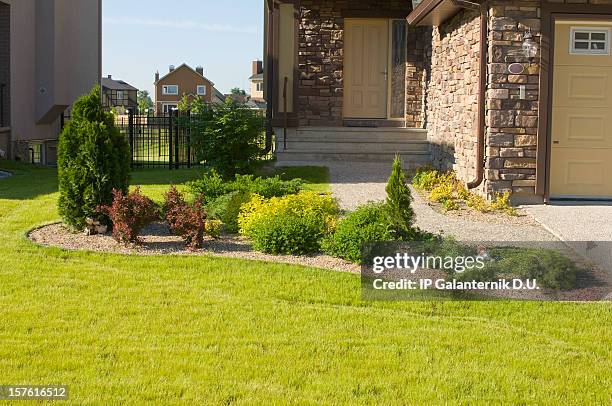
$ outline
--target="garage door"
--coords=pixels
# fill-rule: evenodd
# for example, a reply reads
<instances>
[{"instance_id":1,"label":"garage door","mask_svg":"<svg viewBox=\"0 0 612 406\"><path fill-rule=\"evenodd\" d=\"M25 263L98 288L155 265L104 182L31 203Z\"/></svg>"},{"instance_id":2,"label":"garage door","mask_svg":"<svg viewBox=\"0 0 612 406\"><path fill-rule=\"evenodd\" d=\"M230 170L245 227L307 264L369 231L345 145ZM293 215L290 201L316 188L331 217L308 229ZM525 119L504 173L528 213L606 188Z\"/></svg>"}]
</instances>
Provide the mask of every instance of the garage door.
<instances>
[{"instance_id":1,"label":"garage door","mask_svg":"<svg viewBox=\"0 0 612 406\"><path fill-rule=\"evenodd\" d=\"M612 22L596 21L585 23L574 21L556 22L552 119L552 143L550 191L552 197L587 198L612 198L612 55L610 51L610 39L612 31Z\"/></svg>"}]
</instances>

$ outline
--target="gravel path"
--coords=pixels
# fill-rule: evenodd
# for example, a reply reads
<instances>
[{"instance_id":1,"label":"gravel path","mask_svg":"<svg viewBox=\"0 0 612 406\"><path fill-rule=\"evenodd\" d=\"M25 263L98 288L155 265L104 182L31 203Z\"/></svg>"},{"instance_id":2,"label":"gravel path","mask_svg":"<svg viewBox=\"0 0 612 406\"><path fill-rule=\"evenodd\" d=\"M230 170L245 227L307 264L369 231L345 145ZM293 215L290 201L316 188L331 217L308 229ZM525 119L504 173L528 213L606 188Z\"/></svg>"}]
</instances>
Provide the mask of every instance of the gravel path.
<instances>
[{"instance_id":1,"label":"gravel path","mask_svg":"<svg viewBox=\"0 0 612 406\"><path fill-rule=\"evenodd\" d=\"M555 241L559 240L554 235L547 231L527 215L515 219L504 215L472 213L465 213L443 214L433 209L426 200L413 190L414 203L413 207L417 215L417 226L427 231L437 233L441 231L462 241ZM333 194L339 201L342 208L346 210L353 210L358 206L369 201L382 201L386 198L385 186L390 173L390 165L386 164L354 163L350 165L333 163L328 165L330 172L331 189Z\"/></svg>"}]
</instances>

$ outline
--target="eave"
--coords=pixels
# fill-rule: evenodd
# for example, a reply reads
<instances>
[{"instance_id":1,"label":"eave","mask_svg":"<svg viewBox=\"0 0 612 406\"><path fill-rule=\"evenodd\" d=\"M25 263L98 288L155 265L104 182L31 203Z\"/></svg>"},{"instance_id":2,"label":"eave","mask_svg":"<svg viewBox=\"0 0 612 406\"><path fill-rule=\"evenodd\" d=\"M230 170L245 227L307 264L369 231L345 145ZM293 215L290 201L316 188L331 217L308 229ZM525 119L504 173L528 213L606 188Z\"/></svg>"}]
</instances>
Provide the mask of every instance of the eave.
<instances>
[{"instance_id":1,"label":"eave","mask_svg":"<svg viewBox=\"0 0 612 406\"><path fill-rule=\"evenodd\" d=\"M478 7L478 3L474 1L446 0L423 0L409 15L407 18L408 24L415 26L438 26L458 13L461 9Z\"/></svg>"}]
</instances>

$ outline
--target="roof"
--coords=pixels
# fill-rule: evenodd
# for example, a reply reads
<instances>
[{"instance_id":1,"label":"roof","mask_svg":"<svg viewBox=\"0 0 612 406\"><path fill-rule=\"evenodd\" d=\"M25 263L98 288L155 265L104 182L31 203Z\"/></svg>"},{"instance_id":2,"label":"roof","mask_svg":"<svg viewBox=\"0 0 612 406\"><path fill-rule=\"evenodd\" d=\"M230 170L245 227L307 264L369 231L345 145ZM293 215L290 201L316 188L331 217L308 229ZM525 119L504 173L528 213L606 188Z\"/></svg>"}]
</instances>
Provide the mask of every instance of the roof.
<instances>
[{"instance_id":1,"label":"roof","mask_svg":"<svg viewBox=\"0 0 612 406\"><path fill-rule=\"evenodd\" d=\"M212 85L210 86L214 86L214 83L204 76L202 75L185 63L183 63L174 69L163 76L153 84L157 85L160 81L161 81L170 76L177 71L182 68L185 67L192 71L194 73L202 77Z\"/></svg>"},{"instance_id":2,"label":"roof","mask_svg":"<svg viewBox=\"0 0 612 406\"><path fill-rule=\"evenodd\" d=\"M458 0L423 0L410 14L407 19L410 25L431 26L437 26L455 15L463 8L472 7L477 6L476 2L469 2Z\"/></svg>"},{"instance_id":3,"label":"roof","mask_svg":"<svg viewBox=\"0 0 612 406\"><path fill-rule=\"evenodd\" d=\"M263 72L258 74L253 75L248 79L251 80L263 80L264 78Z\"/></svg>"},{"instance_id":4,"label":"roof","mask_svg":"<svg viewBox=\"0 0 612 406\"><path fill-rule=\"evenodd\" d=\"M224 94L217 89L213 87L213 92L214 96L221 100L221 101L225 101L226 98Z\"/></svg>"},{"instance_id":5,"label":"roof","mask_svg":"<svg viewBox=\"0 0 612 406\"><path fill-rule=\"evenodd\" d=\"M254 109L260 110L264 110L267 108L267 104L265 101L261 100L257 100L251 99L246 104L249 108Z\"/></svg>"},{"instance_id":6,"label":"roof","mask_svg":"<svg viewBox=\"0 0 612 406\"><path fill-rule=\"evenodd\" d=\"M112 90L127 90L138 91L138 89L121 80L115 80L107 77L103 77L102 79L101 77L101 86Z\"/></svg>"}]
</instances>

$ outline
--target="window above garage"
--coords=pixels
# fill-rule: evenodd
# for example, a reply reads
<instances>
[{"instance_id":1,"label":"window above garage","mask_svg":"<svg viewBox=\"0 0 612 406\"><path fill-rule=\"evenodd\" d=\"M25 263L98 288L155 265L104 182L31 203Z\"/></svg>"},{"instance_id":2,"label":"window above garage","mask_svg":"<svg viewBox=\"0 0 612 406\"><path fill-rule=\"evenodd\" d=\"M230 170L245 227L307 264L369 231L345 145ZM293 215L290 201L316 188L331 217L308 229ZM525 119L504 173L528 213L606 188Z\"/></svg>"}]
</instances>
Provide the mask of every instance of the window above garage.
<instances>
[{"instance_id":1,"label":"window above garage","mask_svg":"<svg viewBox=\"0 0 612 406\"><path fill-rule=\"evenodd\" d=\"M593 55L610 55L610 39L611 29L609 28L571 27L570 44L570 54Z\"/></svg>"}]
</instances>

